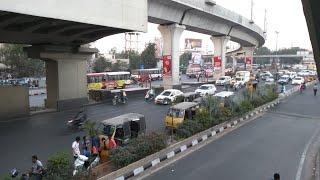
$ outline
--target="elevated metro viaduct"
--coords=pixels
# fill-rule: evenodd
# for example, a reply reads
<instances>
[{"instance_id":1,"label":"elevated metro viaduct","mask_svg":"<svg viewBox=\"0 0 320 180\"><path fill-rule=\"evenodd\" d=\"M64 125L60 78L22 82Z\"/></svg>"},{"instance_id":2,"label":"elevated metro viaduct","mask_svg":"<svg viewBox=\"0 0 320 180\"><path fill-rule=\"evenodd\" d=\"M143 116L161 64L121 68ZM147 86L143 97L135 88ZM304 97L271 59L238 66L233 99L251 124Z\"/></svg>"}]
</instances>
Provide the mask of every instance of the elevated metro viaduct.
<instances>
[{"instance_id":1,"label":"elevated metro viaduct","mask_svg":"<svg viewBox=\"0 0 320 180\"><path fill-rule=\"evenodd\" d=\"M25 48L29 57L42 59L46 62L47 86L47 107L59 110L80 106L87 102L86 74L86 59L98 50L82 46L106 36L131 31L147 32L147 21L159 24L159 29L164 40L164 50L163 55L172 55L172 74L164 81L168 88L179 85L179 40L184 30L188 30L211 35L214 45L215 56L222 56L222 73L225 63L226 43L230 40L237 42L246 50L248 56L252 56L254 47L263 46L265 38L262 30L247 19L208 0L111 0L107 1L101 0L88 1L84 0L70 0L66 1L46 0L31 0L27 1L19 0L1 0L0 5L0 43L17 43L31 45Z\"/></svg>"},{"instance_id":2,"label":"elevated metro viaduct","mask_svg":"<svg viewBox=\"0 0 320 180\"><path fill-rule=\"evenodd\" d=\"M318 78L320 78L320 10L320 1L316 0L301 0L303 5L303 8L307 24L309 31L310 39L312 44L314 57L316 64L317 68Z\"/></svg>"}]
</instances>

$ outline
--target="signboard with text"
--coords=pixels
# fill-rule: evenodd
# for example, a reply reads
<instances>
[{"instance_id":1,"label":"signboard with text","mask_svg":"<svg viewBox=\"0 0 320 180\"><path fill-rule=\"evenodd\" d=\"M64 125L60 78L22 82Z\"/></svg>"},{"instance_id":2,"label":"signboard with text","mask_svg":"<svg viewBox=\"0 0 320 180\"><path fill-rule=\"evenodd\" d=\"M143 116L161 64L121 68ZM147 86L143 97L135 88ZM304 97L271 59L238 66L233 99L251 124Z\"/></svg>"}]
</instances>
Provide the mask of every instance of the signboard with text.
<instances>
[{"instance_id":1,"label":"signboard with text","mask_svg":"<svg viewBox=\"0 0 320 180\"><path fill-rule=\"evenodd\" d=\"M214 56L213 59L213 64L215 68L220 68L222 63L221 57L219 56Z\"/></svg>"},{"instance_id":2,"label":"signboard with text","mask_svg":"<svg viewBox=\"0 0 320 180\"><path fill-rule=\"evenodd\" d=\"M252 57L246 57L245 59L245 63L249 65L250 65L254 62L252 62Z\"/></svg>"},{"instance_id":3,"label":"signboard with text","mask_svg":"<svg viewBox=\"0 0 320 180\"><path fill-rule=\"evenodd\" d=\"M163 59L163 76L171 76L171 55L164 55L162 59Z\"/></svg>"}]
</instances>

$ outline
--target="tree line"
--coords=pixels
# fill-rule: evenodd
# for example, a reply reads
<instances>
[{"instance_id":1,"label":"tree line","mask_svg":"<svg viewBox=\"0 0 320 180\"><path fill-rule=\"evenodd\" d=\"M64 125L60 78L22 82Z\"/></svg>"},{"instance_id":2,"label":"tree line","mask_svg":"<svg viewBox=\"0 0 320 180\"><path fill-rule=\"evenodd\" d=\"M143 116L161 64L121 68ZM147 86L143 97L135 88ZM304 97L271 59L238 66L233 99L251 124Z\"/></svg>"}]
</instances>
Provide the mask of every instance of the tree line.
<instances>
[{"instance_id":1,"label":"tree line","mask_svg":"<svg viewBox=\"0 0 320 180\"><path fill-rule=\"evenodd\" d=\"M154 43L148 43L146 47L142 52L141 55L139 52L135 51L126 51L128 52L123 51L119 53L117 53L115 49L113 49L109 52L114 56L115 59L129 59L129 64L127 64L119 60L116 61L116 63L112 64L110 60L102 56L97 57L94 61L93 66L93 70L94 72L115 71L127 70L138 69L142 66L146 69L150 68L154 68L157 66L157 62L159 61L156 57L156 47Z\"/></svg>"}]
</instances>

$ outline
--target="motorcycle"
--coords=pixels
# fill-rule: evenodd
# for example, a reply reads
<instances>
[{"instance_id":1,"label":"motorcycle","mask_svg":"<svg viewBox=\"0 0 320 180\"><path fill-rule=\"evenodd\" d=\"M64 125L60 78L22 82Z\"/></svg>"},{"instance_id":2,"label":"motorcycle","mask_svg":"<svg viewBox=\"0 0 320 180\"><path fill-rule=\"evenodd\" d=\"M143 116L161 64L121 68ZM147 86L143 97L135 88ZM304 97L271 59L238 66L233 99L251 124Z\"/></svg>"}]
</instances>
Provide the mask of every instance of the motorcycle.
<instances>
[{"instance_id":1,"label":"motorcycle","mask_svg":"<svg viewBox=\"0 0 320 180\"><path fill-rule=\"evenodd\" d=\"M100 160L99 156L94 156L90 158L87 157L83 155L79 155L75 161L74 164L73 176L74 176L80 172L87 171L98 165Z\"/></svg>"},{"instance_id":2,"label":"motorcycle","mask_svg":"<svg viewBox=\"0 0 320 180\"><path fill-rule=\"evenodd\" d=\"M83 111L81 111L77 113L74 117L75 118L73 118L67 122L67 127L70 129L74 129L76 128L81 129L83 125L87 120L87 116L85 112Z\"/></svg>"},{"instance_id":3,"label":"motorcycle","mask_svg":"<svg viewBox=\"0 0 320 180\"><path fill-rule=\"evenodd\" d=\"M116 103L119 103L126 104L127 100L127 97L120 97L120 95L116 94L112 100L112 103L114 106L118 104Z\"/></svg>"},{"instance_id":4,"label":"motorcycle","mask_svg":"<svg viewBox=\"0 0 320 180\"><path fill-rule=\"evenodd\" d=\"M155 96L153 93L151 93L148 91L145 96L145 101L149 102L150 101L154 100Z\"/></svg>"}]
</instances>

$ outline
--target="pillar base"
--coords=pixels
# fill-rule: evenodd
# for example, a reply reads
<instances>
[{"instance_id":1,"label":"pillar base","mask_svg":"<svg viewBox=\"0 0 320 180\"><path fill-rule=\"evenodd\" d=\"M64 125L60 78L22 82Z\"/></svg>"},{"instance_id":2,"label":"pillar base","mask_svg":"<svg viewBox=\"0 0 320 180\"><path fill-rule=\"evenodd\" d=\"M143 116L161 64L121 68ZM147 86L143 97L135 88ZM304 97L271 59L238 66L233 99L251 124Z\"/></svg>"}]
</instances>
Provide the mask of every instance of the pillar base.
<instances>
[{"instance_id":1,"label":"pillar base","mask_svg":"<svg viewBox=\"0 0 320 180\"><path fill-rule=\"evenodd\" d=\"M88 104L88 98L77 98L73 99L61 100L57 101L57 111L67 110L72 109L80 108L85 105Z\"/></svg>"}]
</instances>

